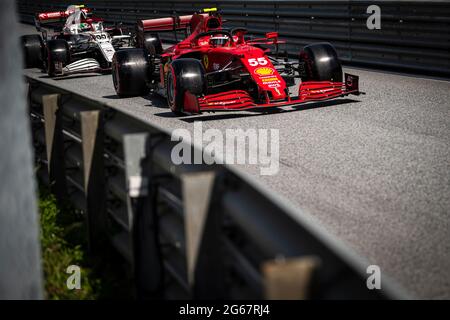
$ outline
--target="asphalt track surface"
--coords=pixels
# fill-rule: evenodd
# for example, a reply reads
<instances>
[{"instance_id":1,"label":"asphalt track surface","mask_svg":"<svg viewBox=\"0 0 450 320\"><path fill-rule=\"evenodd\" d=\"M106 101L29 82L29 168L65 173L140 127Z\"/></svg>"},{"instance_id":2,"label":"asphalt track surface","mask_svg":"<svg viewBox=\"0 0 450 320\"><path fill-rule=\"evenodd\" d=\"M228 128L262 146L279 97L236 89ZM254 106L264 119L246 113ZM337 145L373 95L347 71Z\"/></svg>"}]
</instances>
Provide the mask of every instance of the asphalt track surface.
<instances>
[{"instance_id":1,"label":"asphalt track surface","mask_svg":"<svg viewBox=\"0 0 450 320\"><path fill-rule=\"evenodd\" d=\"M36 69L25 70L26 74L66 89L82 92L90 97L130 111L137 117L170 129L184 128L193 131L194 121L202 121L203 130L213 128L223 131L234 128L279 129L280 139L280 168L277 175L261 177L259 167L255 165L239 166L296 206L309 213L329 231L373 264L379 265L383 274L387 274L418 298L450 299L450 82L444 80L350 68L345 68L346 71L360 76L360 87L367 95L329 102L315 103L301 108L291 108L272 114L248 112L225 112L175 118L167 107L164 99L154 96L118 99L113 88L111 76L74 76L54 81ZM32 27L23 25L23 33L34 32Z\"/></svg>"}]
</instances>

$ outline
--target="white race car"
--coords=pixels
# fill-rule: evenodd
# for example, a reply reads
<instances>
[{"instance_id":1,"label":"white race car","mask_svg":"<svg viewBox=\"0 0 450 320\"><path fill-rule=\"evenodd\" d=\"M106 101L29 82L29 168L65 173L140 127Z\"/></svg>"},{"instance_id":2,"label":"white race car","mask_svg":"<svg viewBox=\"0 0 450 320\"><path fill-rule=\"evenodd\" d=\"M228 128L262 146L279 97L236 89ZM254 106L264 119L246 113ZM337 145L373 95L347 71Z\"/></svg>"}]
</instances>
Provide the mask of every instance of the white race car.
<instances>
[{"instance_id":1,"label":"white race car","mask_svg":"<svg viewBox=\"0 0 450 320\"><path fill-rule=\"evenodd\" d=\"M50 77L62 76L76 73L97 72L101 73L110 71L112 58L116 50L122 47L130 46L132 39L132 35L119 25L105 28L103 19L93 16L91 10L82 6L69 6L66 11L38 13L35 19L37 29L41 34L26 35L22 37L23 48L25 56L25 63L27 68L38 67L44 68ZM53 33L50 37L47 29L53 29Z\"/></svg>"}]
</instances>

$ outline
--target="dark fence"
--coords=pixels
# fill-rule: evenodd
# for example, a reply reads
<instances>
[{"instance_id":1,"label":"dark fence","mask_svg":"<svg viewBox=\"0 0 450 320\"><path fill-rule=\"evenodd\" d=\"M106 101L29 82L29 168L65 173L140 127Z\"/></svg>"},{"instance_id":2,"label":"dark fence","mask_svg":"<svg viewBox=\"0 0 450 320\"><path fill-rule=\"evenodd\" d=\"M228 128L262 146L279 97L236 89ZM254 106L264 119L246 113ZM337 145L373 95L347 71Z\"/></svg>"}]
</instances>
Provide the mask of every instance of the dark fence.
<instances>
[{"instance_id":1,"label":"dark fence","mask_svg":"<svg viewBox=\"0 0 450 320\"><path fill-rule=\"evenodd\" d=\"M232 0L214 1L121 1L115 0L109 1L87 0L86 4L95 9L96 13L110 21L121 21L128 24L135 24L135 20L169 16L175 11L179 14L188 14L202 8L216 6L221 9L230 26L244 26L255 34L263 34L269 31L278 31L283 39L288 41L286 48L290 56L295 56L304 45L314 42L325 41L331 42L336 48L342 61L346 63L359 64L388 69L402 69L417 72L432 73L450 76L450 1L310 1L236 1ZM19 0L19 11L24 21L31 21L34 13L49 10L61 10L68 6L71 1L47 0ZM365 24L370 14L366 13L368 6L377 4L381 9L381 29L369 30Z\"/></svg>"},{"instance_id":2,"label":"dark fence","mask_svg":"<svg viewBox=\"0 0 450 320\"><path fill-rule=\"evenodd\" d=\"M52 187L59 199L67 199L85 215L91 251L96 253L106 246L114 246L129 266L139 296L171 299L202 298L258 299L262 298L371 299L406 298L384 274L382 290L369 290L366 285L368 263L353 254L301 211L290 207L252 179L224 165L188 164L174 165L171 159L171 150L176 143L167 131L107 105L46 83L37 77L27 77L29 85L30 111L38 177Z\"/></svg>"}]
</instances>

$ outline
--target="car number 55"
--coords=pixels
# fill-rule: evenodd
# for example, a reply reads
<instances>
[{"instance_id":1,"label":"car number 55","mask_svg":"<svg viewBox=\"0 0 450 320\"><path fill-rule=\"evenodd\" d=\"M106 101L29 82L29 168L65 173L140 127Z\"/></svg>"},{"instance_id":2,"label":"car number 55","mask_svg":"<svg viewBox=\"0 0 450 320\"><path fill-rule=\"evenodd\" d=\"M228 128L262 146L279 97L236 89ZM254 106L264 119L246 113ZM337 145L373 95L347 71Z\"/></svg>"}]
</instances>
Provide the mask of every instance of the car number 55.
<instances>
[{"instance_id":1,"label":"car number 55","mask_svg":"<svg viewBox=\"0 0 450 320\"><path fill-rule=\"evenodd\" d=\"M254 67L255 66L261 65L263 66L268 64L268 62L265 57L262 57L258 58L252 58L248 59L248 61L249 65Z\"/></svg>"}]
</instances>

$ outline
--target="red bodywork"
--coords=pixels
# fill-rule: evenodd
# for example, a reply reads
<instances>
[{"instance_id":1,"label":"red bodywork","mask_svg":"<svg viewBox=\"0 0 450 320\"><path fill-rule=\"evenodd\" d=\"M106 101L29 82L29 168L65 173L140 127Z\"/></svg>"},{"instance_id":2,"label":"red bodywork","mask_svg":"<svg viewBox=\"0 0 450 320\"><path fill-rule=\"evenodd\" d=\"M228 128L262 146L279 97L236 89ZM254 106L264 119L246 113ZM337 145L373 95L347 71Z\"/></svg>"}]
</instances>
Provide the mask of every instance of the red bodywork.
<instances>
[{"instance_id":1,"label":"red bodywork","mask_svg":"<svg viewBox=\"0 0 450 320\"><path fill-rule=\"evenodd\" d=\"M215 46L210 44L208 36L196 39L198 34L214 30L221 30L222 26L221 16L212 16L208 14L195 14L186 16L144 20L138 23L139 32L180 30L187 29L191 32L187 38L173 46L165 50L161 57L160 74L160 87L164 88L165 73L169 71L168 63L176 59L186 57L194 57L201 59L207 75L216 72L229 65L241 64L257 86L258 94L258 99L245 88L211 93L207 91L204 95L197 96L186 91L184 99L184 112L199 113L206 111L241 110L260 108L268 108L299 105L306 102L326 100L351 94L359 94L358 77L350 74L345 74L345 83L324 81L306 82L301 82L295 95L290 94L285 81L265 53L269 52L254 45L260 44L277 45L284 42L278 40L278 32L267 33L265 38L248 40L244 39L244 32L237 32L226 46ZM215 28L211 28L211 19L215 19L212 24Z\"/></svg>"}]
</instances>

